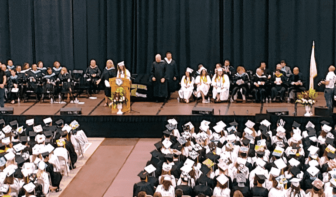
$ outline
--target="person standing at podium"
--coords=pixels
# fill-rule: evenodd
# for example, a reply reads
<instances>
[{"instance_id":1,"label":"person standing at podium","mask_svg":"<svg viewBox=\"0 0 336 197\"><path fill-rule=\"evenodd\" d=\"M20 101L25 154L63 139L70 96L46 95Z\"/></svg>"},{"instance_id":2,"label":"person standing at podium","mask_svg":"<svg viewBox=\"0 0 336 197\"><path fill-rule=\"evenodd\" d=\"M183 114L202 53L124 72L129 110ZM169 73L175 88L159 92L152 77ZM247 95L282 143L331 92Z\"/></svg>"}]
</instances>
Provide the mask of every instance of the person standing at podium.
<instances>
[{"instance_id":1,"label":"person standing at podium","mask_svg":"<svg viewBox=\"0 0 336 197\"><path fill-rule=\"evenodd\" d=\"M109 59L106 63L106 66L100 78L97 82L97 86L101 81L103 81L104 87L105 99L105 103L104 105L105 107L108 106L108 98L111 97L111 87L109 81L110 78L112 78L116 77L116 70L114 66L113 61Z\"/></svg>"},{"instance_id":2,"label":"person standing at podium","mask_svg":"<svg viewBox=\"0 0 336 197\"><path fill-rule=\"evenodd\" d=\"M157 103L160 100L166 100L168 96L168 86L166 80L166 68L167 64L161 59L161 55L159 54L158 53L155 57L155 60L152 65L151 76L151 80L153 83L153 95L155 98Z\"/></svg>"},{"instance_id":3,"label":"person standing at podium","mask_svg":"<svg viewBox=\"0 0 336 197\"><path fill-rule=\"evenodd\" d=\"M124 61L120 62L119 62L117 66L117 78L127 78L129 80L131 79L131 75L128 69L125 68L125 66Z\"/></svg>"}]
</instances>

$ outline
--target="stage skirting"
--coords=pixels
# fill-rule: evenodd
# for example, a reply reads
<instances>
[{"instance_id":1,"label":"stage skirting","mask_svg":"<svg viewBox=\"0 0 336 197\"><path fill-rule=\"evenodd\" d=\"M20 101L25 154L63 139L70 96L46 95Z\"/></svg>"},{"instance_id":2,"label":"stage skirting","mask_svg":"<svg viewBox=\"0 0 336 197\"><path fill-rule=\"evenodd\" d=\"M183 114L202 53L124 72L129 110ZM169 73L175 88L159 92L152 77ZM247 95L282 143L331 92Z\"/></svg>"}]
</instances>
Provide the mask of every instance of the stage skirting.
<instances>
[{"instance_id":1,"label":"stage skirting","mask_svg":"<svg viewBox=\"0 0 336 197\"><path fill-rule=\"evenodd\" d=\"M211 129L217 122L221 120L228 124L234 120L240 124L238 130L241 131L245 128L245 121L250 120L256 122L260 122L263 118L268 118L272 124L271 129L275 129L277 120L279 120L279 116L262 114L263 115L249 116L214 116L192 115L160 116L42 116L36 115L32 116L10 115L6 115L0 116L0 119L4 119L7 125L11 120L17 120L20 126L25 125L26 119L35 118L35 125L42 124L43 126L43 118L50 117L55 121L59 119L64 119L65 123L69 123L73 120L78 120L81 130L82 128L88 137L126 138L158 138L162 137L162 133L165 129L165 125L167 124L167 119L174 118L179 122L178 127L180 131L182 130L181 125L191 121L198 132L199 125L202 120L207 120L211 122ZM332 116L326 117L315 116L313 117L289 116L280 116L286 122L285 127L289 131L294 120L302 124L300 128L305 131L305 126L308 121L310 121L315 124L316 130L320 130L320 123L323 119L334 125L336 114ZM257 129L258 124L254 127Z\"/></svg>"}]
</instances>

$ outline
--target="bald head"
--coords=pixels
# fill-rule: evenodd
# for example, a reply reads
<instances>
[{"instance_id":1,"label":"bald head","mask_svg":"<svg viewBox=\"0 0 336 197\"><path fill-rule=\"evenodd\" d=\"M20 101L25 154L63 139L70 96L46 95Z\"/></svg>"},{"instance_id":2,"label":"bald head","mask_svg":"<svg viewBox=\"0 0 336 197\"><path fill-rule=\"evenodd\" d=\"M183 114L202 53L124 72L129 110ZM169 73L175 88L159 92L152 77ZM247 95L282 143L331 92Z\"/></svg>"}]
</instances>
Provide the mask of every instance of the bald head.
<instances>
[{"instance_id":1,"label":"bald head","mask_svg":"<svg viewBox=\"0 0 336 197\"><path fill-rule=\"evenodd\" d=\"M281 64L277 64L276 67L277 70L281 70L282 68Z\"/></svg>"},{"instance_id":2,"label":"bald head","mask_svg":"<svg viewBox=\"0 0 336 197\"><path fill-rule=\"evenodd\" d=\"M260 77L263 73L263 70L260 68L259 67L256 71L256 72Z\"/></svg>"},{"instance_id":3,"label":"bald head","mask_svg":"<svg viewBox=\"0 0 336 197\"><path fill-rule=\"evenodd\" d=\"M161 55L159 54L158 53L155 57L156 62L160 62L161 60Z\"/></svg>"},{"instance_id":4,"label":"bald head","mask_svg":"<svg viewBox=\"0 0 336 197\"><path fill-rule=\"evenodd\" d=\"M331 65L328 70L330 71L328 72L334 72L335 71L335 67L332 65Z\"/></svg>"},{"instance_id":5,"label":"bald head","mask_svg":"<svg viewBox=\"0 0 336 197\"><path fill-rule=\"evenodd\" d=\"M299 73L299 68L298 67L294 67L293 69L293 73L294 75L298 75Z\"/></svg>"}]
</instances>

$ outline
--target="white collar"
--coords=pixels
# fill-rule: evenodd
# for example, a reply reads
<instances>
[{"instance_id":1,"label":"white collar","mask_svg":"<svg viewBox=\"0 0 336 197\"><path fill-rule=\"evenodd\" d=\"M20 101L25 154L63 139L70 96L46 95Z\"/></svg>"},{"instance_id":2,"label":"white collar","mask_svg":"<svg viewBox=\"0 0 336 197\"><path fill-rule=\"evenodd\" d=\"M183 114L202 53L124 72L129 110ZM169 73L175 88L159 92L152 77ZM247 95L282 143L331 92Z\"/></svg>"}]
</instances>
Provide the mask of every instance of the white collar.
<instances>
[{"instance_id":1,"label":"white collar","mask_svg":"<svg viewBox=\"0 0 336 197\"><path fill-rule=\"evenodd\" d=\"M167 60L169 59L165 57L165 59L164 57L165 61L169 64L171 63L173 59Z\"/></svg>"},{"instance_id":2,"label":"white collar","mask_svg":"<svg viewBox=\"0 0 336 197\"><path fill-rule=\"evenodd\" d=\"M53 70L58 71L62 69L61 65L59 68L53 67Z\"/></svg>"},{"instance_id":3,"label":"white collar","mask_svg":"<svg viewBox=\"0 0 336 197\"><path fill-rule=\"evenodd\" d=\"M109 68L105 67L106 70L116 69L113 67Z\"/></svg>"}]
</instances>

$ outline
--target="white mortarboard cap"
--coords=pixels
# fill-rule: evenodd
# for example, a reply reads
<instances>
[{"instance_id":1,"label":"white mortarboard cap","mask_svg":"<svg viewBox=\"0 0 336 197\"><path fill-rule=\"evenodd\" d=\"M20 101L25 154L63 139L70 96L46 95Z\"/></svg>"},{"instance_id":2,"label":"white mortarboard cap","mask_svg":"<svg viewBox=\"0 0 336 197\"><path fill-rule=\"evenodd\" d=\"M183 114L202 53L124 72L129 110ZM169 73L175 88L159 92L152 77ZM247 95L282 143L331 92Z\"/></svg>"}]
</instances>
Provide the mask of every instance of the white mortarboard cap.
<instances>
[{"instance_id":1,"label":"white mortarboard cap","mask_svg":"<svg viewBox=\"0 0 336 197\"><path fill-rule=\"evenodd\" d=\"M26 148L26 146L20 143L17 144L13 146L13 147L15 151L15 152L19 152Z\"/></svg>"},{"instance_id":2,"label":"white mortarboard cap","mask_svg":"<svg viewBox=\"0 0 336 197\"><path fill-rule=\"evenodd\" d=\"M45 170L46 166L45 162L41 161L40 161L38 165L39 170Z\"/></svg>"},{"instance_id":3,"label":"white mortarboard cap","mask_svg":"<svg viewBox=\"0 0 336 197\"><path fill-rule=\"evenodd\" d=\"M289 160L289 164L292 166L297 166L301 163L299 161L294 158L292 158Z\"/></svg>"},{"instance_id":4,"label":"white mortarboard cap","mask_svg":"<svg viewBox=\"0 0 336 197\"><path fill-rule=\"evenodd\" d=\"M12 127L8 125L6 126L1 130L5 133L6 133L6 134L11 132L12 128Z\"/></svg>"},{"instance_id":5,"label":"white mortarboard cap","mask_svg":"<svg viewBox=\"0 0 336 197\"><path fill-rule=\"evenodd\" d=\"M173 125L177 125L179 123L175 120L177 119L172 118L174 119L168 119L168 123Z\"/></svg>"},{"instance_id":6,"label":"white mortarboard cap","mask_svg":"<svg viewBox=\"0 0 336 197\"><path fill-rule=\"evenodd\" d=\"M203 120L201 123L201 125L204 125L209 126L210 122L206 120Z\"/></svg>"},{"instance_id":7,"label":"white mortarboard cap","mask_svg":"<svg viewBox=\"0 0 336 197\"><path fill-rule=\"evenodd\" d=\"M188 67L186 70L186 72L192 73L193 71L194 70Z\"/></svg>"},{"instance_id":8,"label":"white mortarboard cap","mask_svg":"<svg viewBox=\"0 0 336 197\"><path fill-rule=\"evenodd\" d=\"M26 119L26 123L29 127L30 126L34 124L34 119L28 119L27 121Z\"/></svg>"},{"instance_id":9,"label":"white mortarboard cap","mask_svg":"<svg viewBox=\"0 0 336 197\"><path fill-rule=\"evenodd\" d=\"M35 185L31 182L27 184L22 187L27 191L25 192L32 193L34 191L35 187Z\"/></svg>"},{"instance_id":10,"label":"white mortarboard cap","mask_svg":"<svg viewBox=\"0 0 336 197\"><path fill-rule=\"evenodd\" d=\"M250 120L248 120L245 124L245 126L249 128L253 128L255 124L255 123Z\"/></svg>"},{"instance_id":11,"label":"white mortarboard cap","mask_svg":"<svg viewBox=\"0 0 336 197\"><path fill-rule=\"evenodd\" d=\"M53 122L52 121L51 117L49 117L44 119L43 118L43 122L46 124Z\"/></svg>"},{"instance_id":12,"label":"white mortarboard cap","mask_svg":"<svg viewBox=\"0 0 336 197\"><path fill-rule=\"evenodd\" d=\"M5 155L4 156L8 162L8 160L13 160L15 158L15 154L12 152L10 152Z\"/></svg>"},{"instance_id":13,"label":"white mortarboard cap","mask_svg":"<svg viewBox=\"0 0 336 197\"><path fill-rule=\"evenodd\" d=\"M227 127L226 126L226 124L222 121L220 121L216 123L216 125L221 126L223 128Z\"/></svg>"},{"instance_id":14,"label":"white mortarboard cap","mask_svg":"<svg viewBox=\"0 0 336 197\"><path fill-rule=\"evenodd\" d=\"M72 129L71 126L70 126L67 124L66 123L62 129L62 131L67 131L69 133L71 130Z\"/></svg>"},{"instance_id":15,"label":"white mortarboard cap","mask_svg":"<svg viewBox=\"0 0 336 197\"><path fill-rule=\"evenodd\" d=\"M41 125L36 125L38 126L34 126L33 129L36 133L42 132L43 130Z\"/></svg>"},{"instance_id":16,"label":"white mortarboard cap","mask_svg":"<svg viewBox=\"0 0 336 197\"><path fill-rule=\"evenodd\" d=\"M22 133L24 129L23 130L23 126L19 127L15 130L20 134Z\"/></svg>"},{"instance_id":17,"label":"white mortarboard cap","mask_svg":"<svg viewBox=\"0 0 336 197\"><path fill-rule=\"evenodd\" d=\"M233 134L229 135L228 134L227 141L228 141L232 142L236 140L236 136Z\"/></svg>"},{"instance_id":18,"label":"white mortarboard cap","mask_svg":"<svg viewBox=\"0 0 336 197\"><path fill-rule=\"evenodd\" d=\"M282 132L282 133L286 132L286 131L283 126L278 126L276 130L278 132Z\"/></svg>"},{"instance_id":19,"label":"white mortarboard cap","mask_svg":"<svg viewBox=\"0 0 336 197\"><path fill-rule=\"evenodd\" d=\"M146 172L150 174L151 173L155 171L157 169L151 164L149 165L144 168L146 171Z\"/></svg>"},{"instance_id":20,"label":"white mortarboard cap","mask_svg":"<svg viewBox=\"0 0 336 197\"><path fill-rule=\"evenodd\" d=\"M192 167L189 165L185 165L179 169L182 171L188 173L192 170Z\"/></svg>"},{"instance_id":21,"label":"white mortarboard cap","mask_svg":"<svg viewBox=\"0 0 336 197\"><path fill-rule=\"evenodd\" d=\"M310 166L307 170L308 173L313 176L316 176L319 171L319 169L314 166Z\"/></svg>"},{"instance_id":22,"label":"white mortarboard cap","mask_svg":"<svg viewBox=\"0 0 336 197\"><path fill-rule=\"evenodd\" d=\"M119 61L118 66L124 66L124 61L120 62Z\"/></svg>"},{"instance_id":23,"label":"white mortarboard cap","mask_svg":"<svg viewBox=\"0 0 336 197\"><path fill-rule=\"evenodd\" d=\"M39 142L39 144L44 142L45 140L45 135L41 134L37 134L39 135L36 135L35 140L38 144Z\"/></svg>"},{"instance_id":24,"label":"white mortarboard cap","mask_svg":"<svg viewBox=\"0 0 336 197\"><path fill-rule=\"evenodd\" d=\"M289 181L294 185L292 186L298 187L299 186L299 182L302 180L297 178L293 178Z\"/></svg>"},{"instance_id":25,"label":"white mortarboard cap","mask_svg":"<svg viewBox=\"0 0 336 197\"><path fill-rule=\"evenodd\" d=\"M216 133L220 133L222 131L222 127L218 125L214 126L213 129L214 129Z\"/></svg>"},{"instance_id":26,"label":"white mortarboard cap","mask_svg":"<svg viewBox=\"0 0 336 197\"><path fill-rule=\"evenodd\" d=\"M2 184L0 188L0 192L4 193L8 193L9 187L9 185L7 184Z\"/></svg>"},{"instance_id":27,"label":"white mortarboard cap","mask_svg":"<svg viewBox=\"0 0 336 197\"><path fill-rule=\"evenodd\" d=\"M210 127L204 124L202 124L201 123L200 128L202 131L207 131L209 128Z\"/></svg>"},{"instance_id":28,"label":"white mortarboard cap","mask_svg":"<svg viewBox=\"0 0 336 197\"><path fill-rule=\"evenodd\" d=\"M251 135L253 132L250 128L246 127L244 130L244 132Z\"/></svg>"},{"instance_id":29,"label":"white mortarboard cap","mask_svg":"<svg viewBox=\"0 0 336 197\"><path fill-rule=\"evenodd\" d=\"M308 149L308 151L311 153L309 154L314 154L320 149L318 147L311 145Z\"/></svg>"},{"instance_id":30,"label":"white mortarboard cap","mask_svg":"<svg viewBox=\"0 0 336 197\"><path fill-rule=\"evenodd\" d=\"M319 166L319 164L317 160L310 160L308 163L309 166L313 166L314 167Z\"/></svg>"},{"instance_id":31,"label":"white mortarboard cap","mask_svg":"<svg viewBox=\"0 0 336 197\"><path fill-rule=\"evenodd\" d=\"M192 160L188 158L187 159L184 164L184 165L193 166L195 162Z\"/></svg>"},{"instance_id":32,"label":"white mortarboard cap","mask_svg":"<svg viewBox=\"0 0 336 197\"><path fill-rule=\"evenodd\" d=\"M306 123L306 128L310 127L315 128L315 125L310 121L308 121L307 125Z\"/></svg>"},{"instance_id":33,"label":"white mortarboard cap","mask_svg":"<svg viewBox=\"0 0 336 197\"><path fill-rule=\"evenodd\" d=\"M2 143L6 145L9 145L10 143L10 137L5 137L7 138L2 139Z\"/></svg>"},{"instance_id":34,"label":"white mortarboard cap","mask_svg":"<svg viewBox=\"0 0 336 197\"><path fill-rule=\"evenodd\" d=\"M79 124L77 120L73 120L70 124L70 127L73 129L77 129L79 126Z\"/></svg>"},{"instance_id":35,"label":"white mortarboard cap","mask_svg":"<svg viewBox=\"0 0 336 197\"><path fill-rule=\"evenodd\" d=\"M263 159L259 158L256 160L256 164L259 166L264 167L266 163Z\"/></svg>"},{"instance_id":36,"label":"white mortarboard cap","mask_svg":"<svg viewBox=\"0 0 336 197\"><path fill-rule=\"evenodd\" d=\"M229 179L223 174L221 174L218 178L217 176L217 181L222 185L224 185Z\"/></svg>"},{"instance_id":37,"label":"white mortarboard cap","mask_svg":"<svg viewBox=\"0 0 336 197\"><path fill-rule=\"evenodd\" d=\"M52 146L49 142L49 144L45 146L43 150L45 150L42 152L49 152L50 153L55 149L54 146Z\"/></svg>"},{"instance_id":38,"label":"white mortarboard cap","mask_svg":"<svg viewBox=\"0 0 336 197\"><path fill-rule=\"evenodd\" d=\"M171 181L171 177L166 175L165 177L164 175L164 180L167 181Z\"/></svg>"},{"instance_id":39,"label":"white mortarboard cap","mask_svg":"<svg viewBox=\"0 0 336 197\"><path fill-rule=\"evenodd\" d=\"M278 177L280 174L280 169L273 167L272 166L270 173L271 175L272 173L273 177Z\"/></svg>"},{"instance_id":40,"label":"white mortarboard cap","mask_svg":"<svg viewBox=\"0 0 336 197\"><path fill-rule=\"evenodd\" d=\"M277 167L278 169L282 169L286 167L287 167L287 166L284 161L280 158L280 159L275 160L274 163Z\"/></svg>"},{"instance_id":41,"label":"white mortarboard cap","mask_svg":"<svg viewBox=\"0 0 336 197\"><path fill-rule=\"evenodd\" d=\"M237 158L237 163L240 164L241 164L245 165L246 163L246 159L244 159L240 157Z\"/></svg>"},{"instance_id":42,"label":"white mortarboard cap","mask_svg":"<svg viewBox=\"0 0 336 197\"><path fill-rule=\"evenodd\" d=\"M293 139L297 142L301 140L302 138L302 136L301 135L296 133L296 134L293 135Z\"/></svg>"},{"instance_id":43,"label":"white mortarboard cap","mask_svg":"<svg viewBox=\"0 0 336 197\"><path fill-rule=\"evenodd\" d=\"M217 166L223 170L224 172L227 168L228 170L228 165L223 162L220 162L220 164L219 162Z\"/></svg>"},{"instance_id":44,"label":"white mortarboard cap","mask_svg":"<svg viewBox=\"0 0 336 197\"><path fill-rule=\"evenodd\" d=\"M332 127L329 126L325 124L324 126L323 124L322 130L324 130L326 132L330 132L332 128Z\"/></svg>"},{"instance_id":45,"label":"white mortarboard cap","mask_svg":"<svg viewBox=\"0 0 336 197\"><path fill-rule=\"evenodd\" d=\"M173 143L169 140L164 140L162 143L167 150L172 144Z\"/></svg>"},{"instance_id":46,"label":"white mortarboard cap","mask_svg":"<svg viewBox=\"0 0 336 197\"><path fill-rule=\"evenodd\" d=\"M192 129L194 128L194 125L190 122L186 123L185 126L188 126L189 124L189 128Z\"/></svg>"},{"instance_id":47,"label":"white mortarboard cap","mask_svg":"<svg viewBox=\"0 0 336 197\"><path fill-rule=\"evenodd\" d=\"M314 142L318 141L317 140L316 136L311 136L313 137L309 137L310 140Z\"/></svg>"},{"instance_id":48,"label":"white mortarboard cap","mask_svg":"<svg viewBox=\"0 0 336 197\"><path fill-rule=\"evenodd\" d=\"M264 119L260 124L264 125L264 126L268 127L272 124L266 119Z\"/></svg>"}]
</instances>

